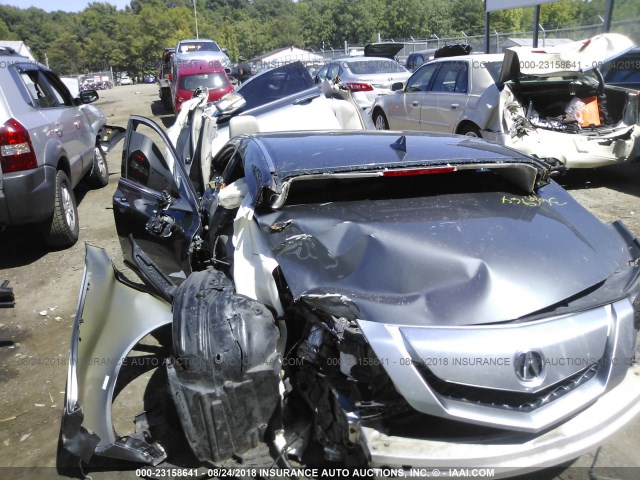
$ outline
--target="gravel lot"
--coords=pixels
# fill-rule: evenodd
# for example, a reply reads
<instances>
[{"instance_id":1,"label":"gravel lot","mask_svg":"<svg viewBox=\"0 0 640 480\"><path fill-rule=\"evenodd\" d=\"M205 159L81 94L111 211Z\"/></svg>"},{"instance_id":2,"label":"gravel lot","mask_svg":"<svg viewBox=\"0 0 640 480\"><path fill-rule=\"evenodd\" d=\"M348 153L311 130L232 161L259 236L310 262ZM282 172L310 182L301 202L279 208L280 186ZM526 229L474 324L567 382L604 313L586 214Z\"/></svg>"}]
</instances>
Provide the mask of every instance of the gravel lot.
<instances>
[{"instance_id":1,"label":"gravel lot","mask_svg":"<svg viewBox=\"0 0 640 480\"><path fill-rule=\"evenodd\" d=\"M108 155L110 178L108 187L94 191L78 190L80 226L80 241L71 249L49 252L43 246L37 230L26 228L11 228L0 234L0 280L9 279L16 295L16 308L0 310L0 345L7 341L16 342L11 346L0 346L0 477L41 478L55 478L56 448L64 397L69 343L77 297L82 275L85 243L104 247L116 264L121 265L122 261L111 210L111 199L119 177L122 143ZM588 171L572 171L560 180L579 201L603 221L623 220L636 236L640 234L640 164ZM640 466L640 419L633 424L602 448L597 457L593 454L583 456L568 470L555 477L563 479L590 479L588 469L574 467L595 465L604 468L597 473L599 479L640 479L640 468L619 468ZM100 92L101 98L96 105L106 113L110 124L124 126L130 113L152 117L163 126L172 124L173 116L165 113L157 96L157 84L124 86ZM110 471L93 476L99 478L135 478L135 472ZM49 467L42 471L8 467Z\"/></svg>"}]
</instances>

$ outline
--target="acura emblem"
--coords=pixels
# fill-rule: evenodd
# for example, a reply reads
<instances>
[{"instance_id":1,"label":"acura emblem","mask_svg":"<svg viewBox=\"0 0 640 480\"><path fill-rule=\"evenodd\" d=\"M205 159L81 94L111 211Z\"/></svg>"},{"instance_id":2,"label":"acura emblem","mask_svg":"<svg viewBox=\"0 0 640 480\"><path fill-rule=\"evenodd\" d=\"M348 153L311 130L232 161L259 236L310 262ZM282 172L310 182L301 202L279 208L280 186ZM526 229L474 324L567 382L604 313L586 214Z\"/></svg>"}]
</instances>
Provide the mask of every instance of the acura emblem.
<instances>
[{"instance_id":1,"label":"acura emblem","mask_svg":"<svg viewBox=\"0 0 640 480\"><path fill-rule=\"evenodd\" d=\"M519 352L515 355L514 364L516 376L523 382L530 382L541 379L544 374L544 356L539 350L530 350L525 352Z\"/></svg>"}]
</instances>

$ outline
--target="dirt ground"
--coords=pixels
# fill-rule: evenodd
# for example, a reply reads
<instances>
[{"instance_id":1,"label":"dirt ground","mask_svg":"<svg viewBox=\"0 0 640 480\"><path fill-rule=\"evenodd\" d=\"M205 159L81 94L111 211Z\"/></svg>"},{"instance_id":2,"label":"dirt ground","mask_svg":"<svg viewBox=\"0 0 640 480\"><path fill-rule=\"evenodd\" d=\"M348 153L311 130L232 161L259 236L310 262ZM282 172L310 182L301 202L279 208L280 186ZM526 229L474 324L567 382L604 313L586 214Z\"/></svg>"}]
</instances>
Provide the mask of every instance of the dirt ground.
<instances>
[{"instance_id":1,"label":"dirt ground","mask_svg":"<svg viewBox=\"0 0 640 480\"><path fill-rule=\"evenodd\" d=\"M103 247L118 266L122 264L121 254L112 215L111 198L118 182L122 149L121 144L108 154L110 177L108 187L93 191L77 190L80 225L80 240L73 248L51 252L43 246L37 230L26 228L11 228L0 234L0 281L8 279L16 297L16 308L0 310L0 478L55 478L57 441L63 405L70 337L83 268L85 243ZM572 171L559 181L585 206L603 221L623 220L636 236L640 234L640 164L587 171ZM555 478L566 480L593 479L586 468L594 464L601 469L596 478L629 480L640 478L640 468L623 468L640 466L640 418L620 432L598 452L583 456L573 466ZM154 118L163 126L172 124L173 116L165 113L157 95L157 84L123 86L100 92L101 99L95 104L106 113L110 124L126 127L127 117L133 113ZM136 478L134 471L100 473L96 478ZM45 467L43 471L26 467Z\"/></svg>"}]
</instances>

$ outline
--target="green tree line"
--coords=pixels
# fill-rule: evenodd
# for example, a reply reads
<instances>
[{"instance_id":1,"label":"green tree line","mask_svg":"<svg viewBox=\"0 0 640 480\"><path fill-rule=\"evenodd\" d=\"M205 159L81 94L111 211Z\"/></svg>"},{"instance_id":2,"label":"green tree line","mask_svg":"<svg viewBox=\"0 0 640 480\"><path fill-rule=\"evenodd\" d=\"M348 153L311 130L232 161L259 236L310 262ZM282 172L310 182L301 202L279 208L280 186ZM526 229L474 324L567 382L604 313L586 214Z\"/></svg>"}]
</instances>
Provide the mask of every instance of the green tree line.
<instances>
[{"instance_id":1,"label":"green tree line","mask_svg":"<svg viewBox=\"0 0 640 480\"><path fill-rule=\"evenodd\" d=\"M341 49L345 41L351 44L364 44L375 40L379 33L382 38L396 38L459 35L463 32L468 35L481 34L484 28L483 0L196 0L200 38L211 38L227 49L231 59L250 58L268 50L291 45L313 49L330 48ZM176 45L178 40L195 37L193 0L134 0L122 11L106 2L94 2L80 13L48 12L35 8L22 9L0 4L0 39L25 41L40 62L47 60L53 69L63 74L70 74L110 69L129 71L136 75L156 71L162 49ZM562 0L541 6L541 23L545 29L600 23L599 15L604 16L606 0ZM503 32L529 30L533 22L533 8L526 8L493 13L491 27ZM617 0L613 19L640 18L640 2L636 0Z\"/></svg>"}]
</instances>

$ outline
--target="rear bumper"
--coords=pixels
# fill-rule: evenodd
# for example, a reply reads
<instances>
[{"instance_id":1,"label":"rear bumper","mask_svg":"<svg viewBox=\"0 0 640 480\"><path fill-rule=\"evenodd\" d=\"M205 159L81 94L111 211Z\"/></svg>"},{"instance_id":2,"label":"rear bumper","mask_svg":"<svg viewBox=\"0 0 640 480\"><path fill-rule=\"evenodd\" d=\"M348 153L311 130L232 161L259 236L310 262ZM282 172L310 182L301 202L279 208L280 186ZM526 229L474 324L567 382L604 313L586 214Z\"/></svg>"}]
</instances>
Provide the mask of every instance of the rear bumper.
<instances>
[{"instance_id":1,"label":"rear bumper","mask_svg":"<svg viewBox=\"0 0 640 480\"><path fill-rule=\"evenodd\" d=\"M0 225L14 225L40 222L48 218L53 213L56 171L53 167L47 165L27 171L5 174L2 179L2 190L0 190Z\"/></svg>"},{"instance_id":2,"label":"rear bumper","mask_svg":"<svg viewBox=\"0 0 640 480\"><path fill-rule=\"evenodd\" d=\"M527 131L527 135L519 137L501 133L482 131L482 137L508 147L516 149L528 154L535 155L541 158L555 158L562 162L568 168L590 168L611 165L633 160L640 154L640 127L635 126L628 135L625 134L629 128L620 130L620 135L612 134L603 137L572 134L541 129Z\"/></svg>"},{"instance_id":3,"label":"rear bumper","mask_svg":"<svg viewBox=\"0 0 640 480\"><path fill-rule=\"evenodd\" d=\"M383 467L407 469L416 468L439 468L442 473L451 468L495 469L495 478L502 478L556 465L574 459L600 445L609 437L628 423L640 412L640 365L635 365L629 369L623 382L602 397L592 405L571 419L550 430L538 435L525 437L520 441L508 432L498 440L458 443L388 436L372 428L360 427L360 439L372 467Z\"/></svg>"}]
</instances>

